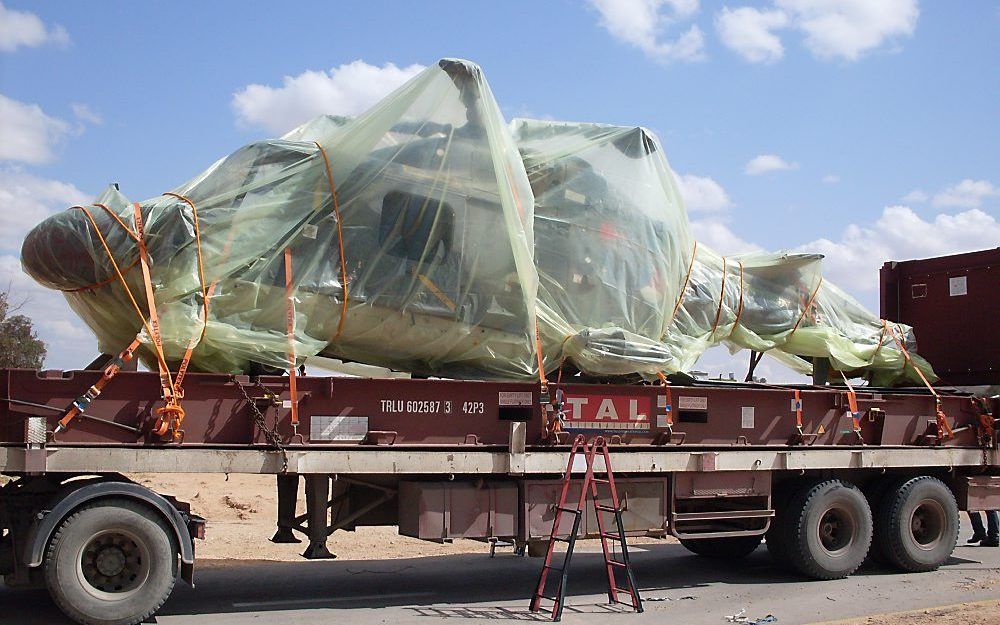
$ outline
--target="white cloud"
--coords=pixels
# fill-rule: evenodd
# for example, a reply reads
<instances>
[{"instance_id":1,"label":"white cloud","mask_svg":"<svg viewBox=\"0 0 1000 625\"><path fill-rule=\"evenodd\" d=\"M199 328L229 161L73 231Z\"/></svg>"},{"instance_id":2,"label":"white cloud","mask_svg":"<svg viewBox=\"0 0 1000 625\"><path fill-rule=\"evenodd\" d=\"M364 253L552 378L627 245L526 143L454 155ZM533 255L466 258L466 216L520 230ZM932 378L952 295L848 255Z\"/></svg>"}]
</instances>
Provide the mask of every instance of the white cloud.
<instances>
[{"instance_id":1,"label":"white cloud","mask_svg":"<svg viewBox=\"0 0 1000 625\"><path fill-rule=\"evenodd\" d=\"M841 179L840 175L832 174L828 174L823 176L821 180L824 184L830 184L830 185L839 183Z\"/></svg>"},{"instance_id":2,"label":"white cloud","mask_svg":"<svg viewBox=\"0 0 1000 625\"><path fill-rule=\"evenodd\" d=\"M69 41L68 33L61 25L54 25L49 29L36 14L30 12L8 9L0 2L0 52L12 52L21 47L35 47L49 43L57 45L67 45Z\"/></svg>"},{"instance_id":3,"label":"white cloud","mask_svg":"<svg viewBox=\"0 0 1000 625\"><path fill-rule=\"evenodd\" d=\"M22 241L27 232L43 219L72 205L86 201L86 195L72 184L45 178L10 167L0 169L0 278L0 289L10 289L11 301L16 304L24 302L19 312L31 318L40 337L47 345L49 353L45 365L51 368L76 368L84 366L97 355L96 339L86 326L69 307L61 293L41 286L23 272L19 258Z\"/></svg>"},{"instance_id":4,"label":"white cloud","mask_svg":"<svg viewBox=\"0 0 1000 625\"><path fill-rule=\"evenodd\" d=\"M762 154L755 157L748 162L745 167L745 173L748 175L759 175L774 171L790 170L798 168L799 164L787 162L777 155L771 154Z\"/></svg>"},{"instance_id":5,"label":"white cloud","mask_svg":"<svg viewBox=\"0 0 1000 625\"><path fill-rule=\"evenodd\" d=\"M71 103L71 109L74 115L80 122L95 125L103 125L103 118L97 113L92 110L88 105L81 103Z\"/></svg>"},{"instance_id":6,"label":"white cloud","mask_svg":"<svg viewBox=\"0 0 1000 625\"><path fill-rule=\"evenodd\" d=\"M761 247L754 243L747 241L733 232L722 219L705 219L693 220L690 225L696 240L707 245L721 254L727 255L751 252L764 251Z\"/></svg>"},{"instance_id":7,"label":"white cloud","mask_svg":"<svg viewBox=\"0 0 1000 625\"><path fill-rule=\"evenodd\" d=\"M1000 239L1000 222L994 217L978 209L952 214L939 214L930 220L925 220L907 206L888 206L875 223L867 226L849 225L838 240L821 239L799 246L798 251L823 253L826 257L823 262L823 272L826 277L849 291L874 293L878 287L878 270L885 261L932 257L995 247Z\"/></svg>"},{"instance_id":8,"label":"white cloud","mask_svg":"<svg viewBox=\"0 0 1000 625\"><path fill-rule=\"evenodd\" d=\"M906 203L921 203L926 202L929 198L927 193L921 189L914 189L901 198L902 201Z\"/></svg>"},{"instance_id":9,"label":"white cloud","mask_svg":"<svg viewBox=\"0 0 1000 625\"><path fill-rule=\"evenodd\" d=\"M806 45L815 56L824 59L841 59L852 61L892 40L912 35L916 27L919 11L916 0L775 0L776 6L790 13L796 27L806 33Z\"/></svg>"},{"instance_id":10,"label":"white cloud","mask_svg":"<svg viewBox=\"0 0 1000 625\"><path fill-rule=\"evenodd\" d=\"M760 10L748 7L733 9L725 7L715 16L715 26L722 43L742 56L748 61L759 63L770 63L781 59L784 53L784 49L780 39L773 31L787 27L789 23L788 15L782 11L774 10Z\"/></svg>"},{"instance_id":11,"label":"white cloud","mask_svg":"<svg viewBox=\"0 0 1000 625\"><path fill-rule=\"evenodd\" d=\"M12 168L0 168L0 252L19 251L24 237L31 228L51 214L73 205L86 201L86 195L72 184L41 177Z\"/></svg>"},{"instance_id":12,"label":"white cloud","mask_svg":"<svg viewBox=\"0 0 1000 625\"><path fill-rule=\"evenodd\" d=\"M49 116L37 105L23 103L0 94L0 160L19 161L32 164L41 164L51 161L54 157L54 148L64 139L71 129L70 124L63 120Z\"/></svg>"},{"instance_id":13,"label":"white cloud","mask_svg":"<svg viewBox=\"0 0 1000 625\"><path fill-rule=\"evenodd\" d=\"M296 76L285 76L281 87L256 84L248 85L233 95L232 104L241 123L264 128L276 134L280 134L318 115L324 114L354 116L366 109L424 69L422 65L415 64L402 68L388 62L381 67L370 65L360 59L326 71L306 71Z\"/></svg>"},{"instance_id":14,"label":"white cloud","mask_svg":"<svg viewBox=\"0 0 1000 625\"><path fill-rule=\"evenodd\" d=\"M600 24L614 37L641 50L652 59L660 62L677 61L696 61L704 58L704 35L697 25L691 26L673 41L664 38L664 31L679 20L690 18L699 11L699 0L590 0L591 5L601 14Z\"/></svg>"},{"instance_id":15,"label":"white cloud","mask_svg":"<svg viewBox=\"0 0 1000 625\"><path fill-rule=\"evenodd\" d=\"M981 206L984 199L1000 196L1000 190L989 181L965 179L960 182L945 189L933 196L932 203L934 207L977 208Z\"/></svg>"},{"instance_id":16,"label":"white cloud","mask_svg":"<svg viewBox=\"0 0 1000 625\"><path fill-rule=\"evenodd\" d=\"M688 212L716 212L723 211L731 207L732 203L726 191L720 184L710 177L704 177L691 174L680 175L675 173L675 177L686 208Z\"/></svg>"}]
</instances>

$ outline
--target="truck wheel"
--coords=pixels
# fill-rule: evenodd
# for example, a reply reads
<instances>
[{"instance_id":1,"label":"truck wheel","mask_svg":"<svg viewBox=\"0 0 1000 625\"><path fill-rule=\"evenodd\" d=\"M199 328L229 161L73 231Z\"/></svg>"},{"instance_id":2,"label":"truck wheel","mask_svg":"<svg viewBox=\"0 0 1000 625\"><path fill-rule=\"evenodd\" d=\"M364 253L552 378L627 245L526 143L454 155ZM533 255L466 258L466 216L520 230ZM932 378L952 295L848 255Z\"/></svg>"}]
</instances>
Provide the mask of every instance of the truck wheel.
<instances>
[{"instance_id":1,"label":"truck wheel","mask_svg":"<svg viewBox=\"0 0 1000 625\"><path fill-rule=\"evenodd\" d=\"M957 541L960 523L958 507L952 491L939 479L927 475L898 482L886 494L878 509L876 520L876 536L886 560L890 564L907 572L923 572L937 569L951 556Z\"/></svg>"},{"instance_id":2,"label":"truck wheel","mask_svg":"<svg viewBox=\"0 0 1000 625\"><path fill-rule=\"evenodd\" d=\"M709 558L729 560L744 558L756 550L762 541L763 535L747 536L680 540L681 545L693 553Z\"/></svg>"},{"instance_id":3,"label":"truck wheel","mask_svg":"<svg viewBox=\"0 0 1000 625\"><path fill-rule=\"evenodd\" d=\"M60 609L73 620L84 625L134 625L147 619L155 613L171 593L177 574L178 551L171 531L157 513L136 502L122 499L113 499L97 502L79 509L65 519L55 532L47 550L44 563L46 584L50 594Z\"/></svg>"},{"instance_id":4,"label":"truck wheel","mask_svg":"<svg viewBox=\"0 0 1000 625\"><path fill-rule=\"evenodd\" d=\"M885 567L888 563L883 543L877 538L880 519L879 511L888 492L897 486L898 478L887 476L882 476L874 479L862 487L862 492L865 496L873 513L873 522L874 526L873 541L863 566Z\"/></svg>"},{"instance_id":5,"label":"truck wheel","mask_svg":"<svg viewBox=\"0 0 1000 625\"><path fill-rule=\"evenodd\" d=\"M788 533L786 529L789 512L788 503L796 491L789 484L785 484L773 491L772 498L772 504L775 514L765 535L765 545L768 552L775 564L784 569L792 569L788 554L789 549L787 537ZM818 483L814 478L805 484L799 484L800 489Z\"/></svg>"},{"instance_id":6,"label":"truck wheel","mask_svg":"<svg viewBox=\"0 0 1000 625\"><path fill-rule=\"evenodd\" d=\"M803 489L790 500L783 538L787 545L787 556L793 567L801 573L815 579L826 580L843 578L853 573L865 559L872 541L873 527L871 511L867 501L860 491L852 485L838 480L828 480Z\"/></svg>"},{"instance_id":7,"label":"truck wheel","mask_svg":"<svg viewBox=\"0 0 1000 625\"><path fill-rule=\"evenodd\" d=\"M784 534L781 528L779 517L776 517L772 522L770 527L765 536L765 546L774 563L780 567L785 568L789 568L788 550Z\"/></svg>"}]
</instances>

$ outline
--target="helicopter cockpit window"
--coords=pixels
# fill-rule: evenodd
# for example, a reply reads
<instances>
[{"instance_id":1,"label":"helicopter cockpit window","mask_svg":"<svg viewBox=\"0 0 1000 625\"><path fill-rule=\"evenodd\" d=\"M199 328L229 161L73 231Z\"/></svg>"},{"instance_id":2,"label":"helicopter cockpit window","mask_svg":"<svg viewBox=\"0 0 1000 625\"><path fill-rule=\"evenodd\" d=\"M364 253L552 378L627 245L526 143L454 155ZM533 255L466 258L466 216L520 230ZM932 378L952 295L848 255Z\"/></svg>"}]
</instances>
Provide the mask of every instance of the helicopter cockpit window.
<instances>
[{"instance_id":1,"label":"helicopter cockpit window","mask_svg":"<svg viewBox=\"0 0 1000 625\"><path fill-rule=\"evenodd\" d=\"M449 204L427 197L399 191L393 191L386 194L383 200L379 226L379 244L391 255L409 260L431 262L440 253L440 262L447 259L452 247L455 218L455 211Z\"/></svg>"}]
</instances>

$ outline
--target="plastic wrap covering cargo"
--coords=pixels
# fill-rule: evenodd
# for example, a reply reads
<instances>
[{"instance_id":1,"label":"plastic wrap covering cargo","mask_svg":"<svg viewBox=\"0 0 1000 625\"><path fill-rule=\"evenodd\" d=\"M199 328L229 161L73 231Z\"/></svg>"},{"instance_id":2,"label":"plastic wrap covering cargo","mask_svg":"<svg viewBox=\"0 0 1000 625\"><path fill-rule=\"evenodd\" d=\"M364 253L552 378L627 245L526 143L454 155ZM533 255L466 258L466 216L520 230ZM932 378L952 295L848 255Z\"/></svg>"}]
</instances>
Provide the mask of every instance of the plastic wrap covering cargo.
<instances>
[{"instance_id":1,"label":"plastic wrap covering cargo","mask_svg":"<svg viewBox=\"0 0 1000 625\"><path fill-rule=\"evenodd\" d=\"M794 253L754 253L724 257L699 242L673 323L665 338L676 356L677 370L688 371L705 349L721 343L727 344L733 352L744 349L766 352L800 373L810 373L812 366L808 358L829 358L833 369L867 377L874 384L885 385L903 382L922 383L914 368L918 366L928 379L935 378L930 365L916 353L913 331L909 326L884 322L835 285L821 276L821 255Z\"/></svg>"},{"instance_id":2,"label":"plastic wrap covering cargo","mask_svg":"<svg viewBox=\"0 0 1000 625\"><path fill-rule=\"evenodd\" d=\"M117 275L115 264L148 317L137 238L148 247L150 274L165 356L173 366L193 344L192 369L239 372L251 369L251 362L280 368L318 353L416 372L459 377L529 377L536 371L534 314L537 280L532 259L533 198L519 155L480 68L463 60L442 60L350 122L325 116L294 130L282 140L262 141L242 148L171 193L140 203L141 234L130 202L112 187L92 206L71 209L47 219L27 236L21 253L25 270L41 283L64 291L72 307L97 334L100 350L115 354L132 341L143 325Z\"/></svg>"},{"instance_id":3,"label":"plastic wrap covering cargo","mask_svg":"<svg viewBox=\"0 0 1000 625\"><path fill-rule=\"evenodd\" d=\"M517 119L511 123L535 197L535 260L539 273L538 318L548 366L565 362L588 374L601 376L688 371L708 348L725 342L732 349L765 351L800 372L809 373L812 364L802 357L829 358L834 369L863 373L876 382L921 381L912 366L933 377L929 365L914 353L909 363L898 343L914 348L912 329L899 324L885 325L844 292L821 277L821 254L759 253L725 257L691 239L687 218L668 164L656 136L644 128Z\"/></svg>"},{"instance_id":4,"label":"plastic wrap covering cargo","mask_svg":"<svg viewBox=\"0 0 1000 625\"><path fill-rule=\"evenodd\" d=\"M428 375L522 379L538 376L536 326L541 340L541 362L548 373L565 363L595 377L687 371L707 348L720 343L772 353L801 371L810 369L809 357L829 357L835 369L860 372L881 383L917 379L913 366L931 370L915 353L911 359L900 346L914 347L909 327L883 323L821 276L819 256L804 254L722 256L694 242L673 176L657 138L643 128L526 120L506 125L478 65L446 58L423 72L354 120L322 115L275 140L253 143L216 162L199 176L162 196L134 205L112 186L92 206L76 207L47 219L27 236L21 253L25 270L42 284L64 291L72 307L96 333L101 351L115 354L146 325L161 337L165 359L172 368L189 356L192 369L221 372L252 372L261 365L284 368L315 354ZM145 331L146 361L152 365L151 336ZM158 320L150 315L148 292L153 293Z\"/></svg>"},{"instance_id":5,"label":"plastic wrap covering cargo","mask_svg":"<svg viewBox=\"0 0 1000 625\"><path fill-rule=\"evenodd\" d=\"M662 149L654 135L641 128L518 119L510 127L520 149L535 198L535 259L539 274L538 317L548 367L564 360L591 375L647 374L676 369L673 355L661 340L669 324L672 309L679 296L687 265L687 252L693 244L679 193Z\"/></svg>"}]
</instances>

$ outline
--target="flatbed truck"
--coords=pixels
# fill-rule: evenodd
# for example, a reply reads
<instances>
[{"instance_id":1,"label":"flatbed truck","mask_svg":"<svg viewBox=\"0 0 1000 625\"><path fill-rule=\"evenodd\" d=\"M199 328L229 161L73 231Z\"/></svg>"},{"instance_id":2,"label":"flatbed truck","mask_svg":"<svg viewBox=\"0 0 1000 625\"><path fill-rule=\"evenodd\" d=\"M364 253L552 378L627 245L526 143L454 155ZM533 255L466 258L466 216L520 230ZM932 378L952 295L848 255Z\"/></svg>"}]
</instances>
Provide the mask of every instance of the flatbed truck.
<instances>
[{"instance_id":1,"label":"flatbed truck","mask_svg":"<svg viewBox=\"0 0 1000 625\"><path fill-rule=\"evenodd\" d=\"M367 525L396 525L401 534L438 542L461 538L510 541L533 555L543 550L549 537L572 436L603 436L610 442L625 531L630 535L673 536L694 553L722 560L743 557L764 543L777 562L813 579L841 579L873 556L902 571L932 571L947 560L956 544L960 510L1000 508L1000 461L994 427L1000 399L956 390L687 381L651 384L543 383L305 376L291 377L191 373L184 384L182 428L166 439L157 430L160 382L155 372L121 371L95 400L86 394L105 374L99 369L74 371L0 370L0 473L11 478L0 490L0 570L9 588L47 587L55 603L73 620L86 625L138 623L152 616L168 597L177 578L193 584L197 539L204 537L205 522L189 504L141 486L126 476L137 473L238 473L274 475L278 497L275 542L308 541L303 556L312 559L333 557L326 545L330 533ZM57 423L76 401L86 408L64 429ZM594 535L595 520L584 514L578 534ZM303 482L306 514L295 515Z\"/></svg>"}]
</instances>

